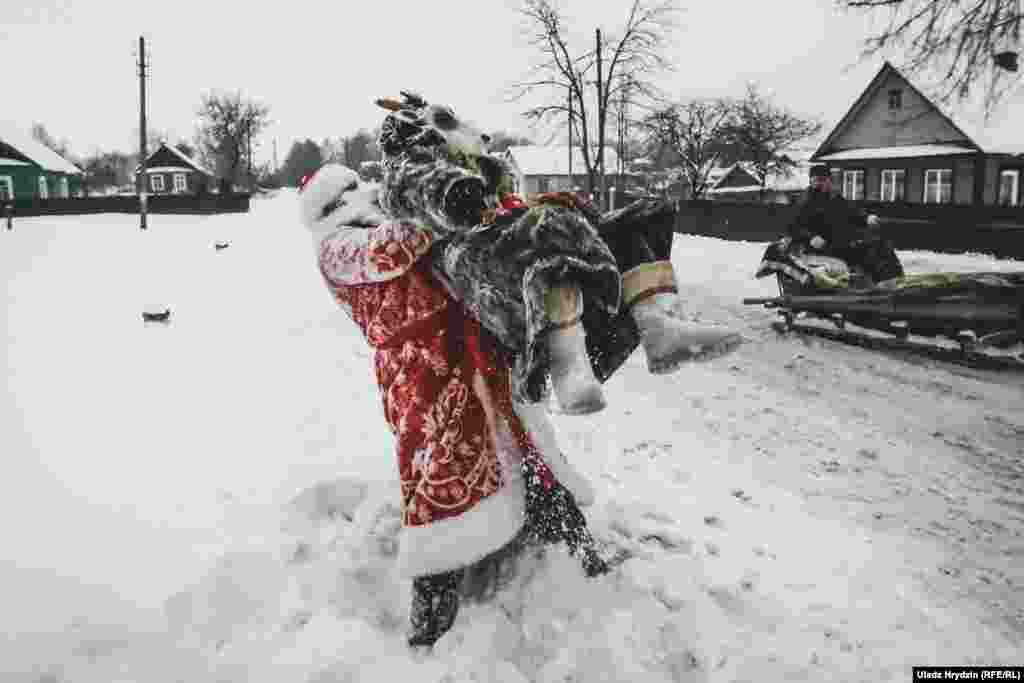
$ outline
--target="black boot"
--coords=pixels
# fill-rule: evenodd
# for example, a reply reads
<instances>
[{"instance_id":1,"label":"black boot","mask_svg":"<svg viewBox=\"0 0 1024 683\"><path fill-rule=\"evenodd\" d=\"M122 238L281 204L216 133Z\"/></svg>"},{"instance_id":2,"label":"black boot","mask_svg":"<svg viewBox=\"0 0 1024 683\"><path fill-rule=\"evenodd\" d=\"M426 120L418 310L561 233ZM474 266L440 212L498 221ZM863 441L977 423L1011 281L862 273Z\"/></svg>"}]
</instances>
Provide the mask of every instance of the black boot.
<instances>
[{"instance_id":1,"label":"black boot","mask_svg":"<svg viewBox=\"0 0 1024 683\"><path fill-rule=\"evenodd\" d=\"M463 569L454 571L420 577L413 580L412 603L410 614L411 630L408 640L410 647L431 646L452 627L459 609L459 599L458 586L462 579Z\"/></svg>"},{"instance_id":2,"label":"black boot","mask_svg":"<svg viewBox=\"0 0 1024 683\"><path fill-rule=\"evenodd\" d=\"M579 560L586 576L593 577L608 573L610 568L605 560L598 554L595 541L587 526L586 519L569 490L556 481L548 486L532 461L524 457L523 468L526 490L526 535L533 543L546 544L565 542L571 555Z\"/></svg>"}]
</instances>

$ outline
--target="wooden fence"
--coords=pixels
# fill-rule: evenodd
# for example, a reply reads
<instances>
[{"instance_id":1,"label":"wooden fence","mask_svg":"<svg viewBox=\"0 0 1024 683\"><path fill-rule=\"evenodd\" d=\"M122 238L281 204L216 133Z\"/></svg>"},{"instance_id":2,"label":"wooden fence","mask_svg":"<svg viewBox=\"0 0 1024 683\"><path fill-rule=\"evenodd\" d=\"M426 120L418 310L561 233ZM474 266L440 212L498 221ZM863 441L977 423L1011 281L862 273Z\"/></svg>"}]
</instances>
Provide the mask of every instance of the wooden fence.
<instances>
[{"instance_id":1,"label":"wooden fence","mask_svg":"<svg viewBox=\"0 0 1024 683\"><path fill-rule=\"evenodd\" d=\"M17 199L0 203L0 215L6 215L8 207L12 208L14 217L57 215L79 215L109 213L139 214L140 210L139 197L135 195L116 196L34 199ZM190 195L148 195L147 200L147 213L158 214L195 214L244 213L250 210L250 195L246 193L212 194L202 196Z\"/></svg>"},{"instance_id":2,"label":"wooden fence","mask_svg":"<svg viewBox=\"0 0 1024 683\"><path fill-rule=\"evenodd\" d=\"M881 232L900 250L928 250L943 253L985 253L1001 258L1024 259L1024 207L985 207L946 205L917 205L874 202L854 202L856 206L879 216ZM797 205L738 203L719 201L695 200L679 202L676 233L701 235L733 240L768 242L785 235L799 209Z\"/></svg>"}]
</instances>

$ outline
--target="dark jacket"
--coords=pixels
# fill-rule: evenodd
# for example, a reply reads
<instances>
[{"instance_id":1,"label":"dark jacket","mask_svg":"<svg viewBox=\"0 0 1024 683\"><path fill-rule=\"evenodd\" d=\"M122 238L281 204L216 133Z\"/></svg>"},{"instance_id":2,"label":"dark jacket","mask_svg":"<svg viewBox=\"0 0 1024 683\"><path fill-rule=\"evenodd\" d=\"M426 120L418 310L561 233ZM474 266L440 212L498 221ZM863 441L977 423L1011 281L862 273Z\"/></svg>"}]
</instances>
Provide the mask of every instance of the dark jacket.
<instances>
[{"instance_id":1,"label":"dark jacket","mask_svg":"<svg viewBox=\"0 0 1024 683\"><path fill-rule=\"evenodd\" d=\"M810 240L815 236L821 236L826 243L821 252L836 257L861 270L875 282L902 276L904 272L892 244L869 226L866 213L853 207L848 201L838 196L832 196L817 192L810 192L807 200L801 208L789 231L795 245L810 251Z\"/></svg>"},{"instance_id":2,"label":"dark jacket","mask_svg":"<svg viewBox=\"0 0 1024 683\"><path fill-rule=\"evenodd\" d=\"M830 248L842 248L855 242L868 238L867 214L855 208L842 197L811 191L799 211L790 229L790 234L796 242L807 244L815 236L821 236Z\"/></svg>"}]
</instances>

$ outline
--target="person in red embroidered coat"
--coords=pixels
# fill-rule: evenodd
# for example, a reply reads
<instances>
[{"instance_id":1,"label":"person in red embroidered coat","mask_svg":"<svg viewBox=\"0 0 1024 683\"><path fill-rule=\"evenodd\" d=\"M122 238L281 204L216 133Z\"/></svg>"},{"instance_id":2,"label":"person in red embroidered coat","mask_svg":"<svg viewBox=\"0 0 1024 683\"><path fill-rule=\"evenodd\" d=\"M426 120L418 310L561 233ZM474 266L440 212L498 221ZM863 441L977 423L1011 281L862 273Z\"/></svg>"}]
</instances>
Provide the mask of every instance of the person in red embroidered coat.
<instances>
[{"instance_id":1,"label":"person in red embroidered coat","mask_svg":"<svg viewBox=\"0 0 1024 683\"><path fill-rule=\"evenodd\" d=\"M386 420L396 440L403 527L398 564L403 574L414 578L411 644L431 644L452 626L467 569L520 545L530 537L538 542L566 541L591 576L606 570L577 506L592 503L593 491L558 450L554 432L542 405L512 403L508 359L494 339L451 297L423 258L432 245L429 233L411 223L390 221L380 213L373 186L362 185L353 170L328 164L301 188L300 201L303 223L313 232L319 269L331 293L375 349L374 366Z\"/></svg>"}]
</instances>

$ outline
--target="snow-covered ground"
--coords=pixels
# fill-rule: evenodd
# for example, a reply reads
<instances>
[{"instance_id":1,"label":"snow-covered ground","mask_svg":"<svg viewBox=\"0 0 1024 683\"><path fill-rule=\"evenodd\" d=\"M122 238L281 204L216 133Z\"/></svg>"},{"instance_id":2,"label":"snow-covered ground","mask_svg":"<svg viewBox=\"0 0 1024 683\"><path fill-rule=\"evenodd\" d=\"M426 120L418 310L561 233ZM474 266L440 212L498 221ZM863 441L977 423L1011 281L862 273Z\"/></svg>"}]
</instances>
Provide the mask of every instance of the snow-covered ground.
<instances>
[{"instance_id":1,"label":"snow-covered ground","mask_svg":"<svg viewBox=\"0 0 1024 683\"><path fill-rule=\"evenodd\" d=\"M355 682L415 678L419 681L904 681L913 665L1024 663L1024 378L897 358L823 341L776 337L769 312L740 304L743 297L775 294L773 281L751 279L764 245L678 235L674 258L692 317L741 327L749 342L733 356L663 377L650 376L638 352L606 387L610 408L593 417L556 417L564 449L599 489L590 524L609 550L631 556L611 575L588 583L559 551L526 565L520 579L491 605L467 607L431 656L410 656L403 644L409 585L391 572L398 523L391 447L372 377L369 351L318 281L308 237L297 225L292 192L255 201L251 214L210 217L152 216L144 234L132 215L20 219L14 231L0 233L0 270L6 283L7 388L0 402L0 500L0 682ZM907 271L1024 269L1024 263L902 252ZM139 314L149 305L172 308L171 325L144 325Z\"/></svg>"}]
</instances>

